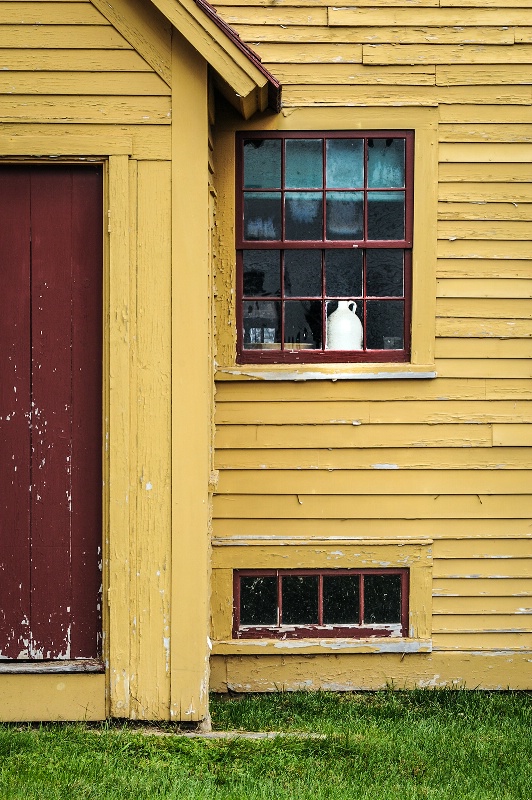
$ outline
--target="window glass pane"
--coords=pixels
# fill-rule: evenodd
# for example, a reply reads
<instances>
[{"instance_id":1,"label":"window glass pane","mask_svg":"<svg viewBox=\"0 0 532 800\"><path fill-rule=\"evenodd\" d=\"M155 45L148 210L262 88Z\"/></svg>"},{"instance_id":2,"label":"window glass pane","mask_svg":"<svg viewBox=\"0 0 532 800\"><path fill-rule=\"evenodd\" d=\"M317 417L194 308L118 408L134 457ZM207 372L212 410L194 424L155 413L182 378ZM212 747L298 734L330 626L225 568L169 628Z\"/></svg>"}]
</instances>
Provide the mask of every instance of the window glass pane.
<instances>
[{"instance_id":1,"label":"window glass pane","mask_svg":"<svg viewBox=\"0 0 532 800\"><path fill-rule=\"evenodd\" d=\"M280 296L280 250L249 250L243 252L243 287L244 295L251 296Z\"/></svg>"},{"instance_id":2,"label":"window glass pane","mask_svg":"<svg viewBox=\"0 0 532 800\"><path fill-rule=\"evenodd\" d=\"M245 625L274 625L278 624L277 613L277 578L273 576L242 576L240 580L240 624Z\"/></svg>"},{"instance_id":3,"label":"window glass pane","mask_svg":"<svg viewBox=\"0 0 532 800\"><path fill-rule=\"evenodd\" d=\"M327 232L325 237L329 240L361 239L363 235L363 194L354 192L328 192L326 196Z\"/></svg>"},{"instance_id":4,"label":"window glass pane","mask_svg":"<svg viewBox=\"0 0 532 800\"><path fill-rule=\"evenodd\" d=\"M244 188L264 188L281 189L281 140L268 140L254 139L244 141Z\"/></svg>"},{"instance_id":5,"label":"window glass pane","mask_svg":"<svg viewBox=\"0 0 532 800\"><path fill-rule=\"evenodd\" d=\"M405 186L405 140L389 138L385 139L369 138L368 143L368 187L375 188L392 188Z\"/></svg>"},{"instance_id":6,"label":"window glass pane","mask_svg":"<svg viewBox=\"0 0 532 800\"><path fill-rule=\"evenodd\" d=\"M368 192L368 239L375 240L403 240L405 235L405 197L403 192Z\"/></svg>"},{"instance_id":7,"label":"window glass pane","mask_svg":"<svg viewBox=\"0 0 532 800\"><path fill-rule=\"evenodd\" d=\"M318 624L318 576L282 576L282 625Z\"/></svg>"},{"instance_id":8,"label":"window glass pane","mask_svg":"<svg viewBox=\"0 0 532 800\"><path fill-rule=\"evenodd\" d=\"M321 250L286 250L284 254L285 261L284 265L285 295L290 296L321 296L322 290Z\"/></svg>"},{"instance_id":9,"label":"window glass pane","mask_svg":"<svg viewBox=\"0 0 532 800\"><path fill-rule=\"evenodd\" d=\"M330 188L349 188L362 187L364 183L364 147L362 139L328 139L326 143L326 185Z\"/></svg>"},{"instance_id":10,"label":"window glass pane","mask_svg":"<svg viewBox=\"0 0 532 800\"><path fill-rule=\"evenodd\" d=\"M248 240L272 240L281 239L281 193L275 192L245 192L244 197L244 238Z\"/></svg>"},{"instance_id":11,"label":"window glass pane","mask_svg":"<svg viewBox=\"0 0 532 800\"><path fill-rule=\"evenodd\" d=\"M404 301L382 301L368 300L366 304L367 322L367 347L371 349L402 349L404 345L403 339L404 331Z\"/></svg>"},{"instance_id":12,"label":"window glass pane","mask_svg":"<svg viewBox=\"0 0 532 800\"><path fill-rule=\"evenodd\" d=\"M396 249L367 249L366 254L366 296L392 296L399 297L403 296L403 271L404 251Z\"/></svg>"},{"instance_id":13,"label":"window glass pane","mask_svg":"<svg viewBox=\"0 0 532 800\"><path fill-rule=\"evenodd\" d=\"M401 622L401 575L364 575L364 623L368 624L397 623Z\"/></svg>"},{"instance_id":14,"label":"window glass pane","mask_svg":"<svg viewBox=\"0 0 532 800\"><path fill-rule=\"evenodd\" d=\"M322 139L287 139L285 154L285 188L321 188L323 184Z\"/></svg>"},{"instance_id":15,"label":"window glass pane","mask_svg":"<svg viewBox=\"0 0 532 800\"><path fill-rule=\"evenodd\" d=\"M358 249L325 250L325 261L326 295L333 296L356 297L362 295L362 250Z\"/></svg>"},{"instance_id":16,"label":"window glass pane","mask_svg":"<svg viewBox=\"0 0 532 800\"><path fill-rule=\"evenodd\" d=\"M334 350L360 350L363 346L363 338L362 303L357 303L351 300L327 301L326 348Z\"/></svg>"},{"instance_id":17,"label":"window glass pane","mask_svg":"<svg viewBox=\"0 0 532 800\"><path fill-rule=\"evenodd\" d=\"M285 237L289 240L319 240L323 238L323 202L321 193L311 192L286 192L285 197Z\"/></svg>"},{"instance_id":18,"label":"window glass pane","mask_svg":"<svg viewBox=\"0 0 532 800\"><path fill-rule=\"evenodd\" d=\"M264 350L271 349L281 349L281 303L274 301L250 301L243 300L243 334L244 348Z\"/></svg>"},{"instance_id":19,"label":"window glass pane","mask_svg":"<svg viewBox=\"0 0 532 800\"><path fill-rule=\"evenodd\" d=\"M321 313L322 305L321 301L303 300L301 301L286 301L285 306L285 349L310 349L321 348L321 334L322 318Z\"/></svg>"},{"instance_id":20,"label":"window glass pane","mask_svg":"<svg viewBox=\"0 0 532 800\"><path fill-rule=\"evenodd\" d=\"M344 575L336 576L324 575L323 580L323 624L357 624L359 620L359 575Z\"/></svg>"}]
</instances>

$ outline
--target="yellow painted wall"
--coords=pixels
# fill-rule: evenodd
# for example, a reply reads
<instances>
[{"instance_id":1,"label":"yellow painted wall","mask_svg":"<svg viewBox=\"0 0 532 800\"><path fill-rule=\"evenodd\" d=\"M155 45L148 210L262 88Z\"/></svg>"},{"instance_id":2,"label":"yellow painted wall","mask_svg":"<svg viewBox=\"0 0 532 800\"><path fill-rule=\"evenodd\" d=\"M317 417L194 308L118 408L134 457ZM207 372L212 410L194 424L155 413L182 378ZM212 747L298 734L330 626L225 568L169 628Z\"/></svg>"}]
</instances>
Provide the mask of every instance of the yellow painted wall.
<instances>
[{"instance_id":1,"label":"yellow painted wall","mask_svg":"<svg viewBox=\"0 0 532 800\"><path fill-rule=\"evenodd\" d=\"M416 126L434 131L436 201L427 227L423 188L416 196L414 246L436 254L433 284L425 284L415 317L431 342L434 379L369 380L373 368L339 365L340 381L319 380L319 368L237 366L235 362L233 182L232 165L233 132L246 127L229 112L219 116L216 169L218 197L217 323L216 466L221 474L214 504L213 689L272 690L276 687L376 688L394 680L397 685L454 685L531 688L529 656L532 649L531 433L532 275L531 103L532 11L506 2L408 0L349 0L339 5L301 0L219 0L215 7L283 83L283 112L252 121L252 128L292 130ZM303 657L287 645L231 643L227 628L233 568L317 566L318 553L341 550L347 540L353 548L335 562L338 566L359 565L353 543L369 539L400 543L413 537L432 542L431 631L432 653L319 655L319 646ZM415 268L424 270L428 263L419 258Z\"/></svg>"}]
</instances>

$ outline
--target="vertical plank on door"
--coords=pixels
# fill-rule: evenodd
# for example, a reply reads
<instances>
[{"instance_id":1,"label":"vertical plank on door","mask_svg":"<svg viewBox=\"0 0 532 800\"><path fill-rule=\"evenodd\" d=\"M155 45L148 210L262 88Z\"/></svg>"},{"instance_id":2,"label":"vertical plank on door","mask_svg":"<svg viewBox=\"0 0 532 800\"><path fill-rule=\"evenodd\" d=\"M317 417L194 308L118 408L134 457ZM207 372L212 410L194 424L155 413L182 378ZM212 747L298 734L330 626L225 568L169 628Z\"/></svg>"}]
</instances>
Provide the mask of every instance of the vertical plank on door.
<instances>
[{"instance_id":1,"label":"vertical plank on door","mask_svg":"<svg viewBox=\"0 0 532 800\"><path fill-rule=\"evenodd\" d=\"M72 179L69 168L56 167L52 170L44 167L32 173L32 283L31 287L32 307L32 555L31 575L32 609L31 617L34 658L70 658L71 612L72 605L70 555L71 548L72 382L71 378L72 290L72 257L71 212Z\"/></svg>"},{"instance_id":2,"label":"vertical plank on door","mask_svg":"<svg viewBox=\"0 0 532 800\"><path fill-rule=\"evenodd\" d=\"M30 518L29 497L30 475L30 250L30 178L27 169L22 175L20 169L3 166L0 170L0 272L1 280L0 303L0 658L27 658L30 620Z\"/></svg>"},{"instance_id":3,"label":"vertical plank on door","mask_svg":"<svg viewBox=\"0 0 532 800\"><path fill-rule=\"evenodd\" d=\"M71 556L72 583L71 630L71 658L96 657L101 654L101 599L102 457L102 291L103 287L102 264L103 240L102 175L100 167L83 167L73 171L72 194L72 339L72 529L73 533Z\"/></svg>"}]
</instances>

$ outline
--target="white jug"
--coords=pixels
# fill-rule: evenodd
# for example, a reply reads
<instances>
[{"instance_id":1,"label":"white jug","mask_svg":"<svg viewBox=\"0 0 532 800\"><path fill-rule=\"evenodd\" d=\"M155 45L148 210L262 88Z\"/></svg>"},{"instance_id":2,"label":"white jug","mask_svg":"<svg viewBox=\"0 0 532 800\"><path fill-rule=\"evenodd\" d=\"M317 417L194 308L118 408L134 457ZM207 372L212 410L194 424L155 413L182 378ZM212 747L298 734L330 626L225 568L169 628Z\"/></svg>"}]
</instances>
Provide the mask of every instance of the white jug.
<instances>
[{"instance_id":1,"label":"white jug","mask_svg":"<svg viewBox=\"0 0 532 800\"><path fill-rule=\"evenodd\" d=\"M356 303L352 300L338 300L338 307L327 319L327 336L326 349L339 350L361 350L363 346L363 326L356 314Z\"/></svg>"}]
</instances>

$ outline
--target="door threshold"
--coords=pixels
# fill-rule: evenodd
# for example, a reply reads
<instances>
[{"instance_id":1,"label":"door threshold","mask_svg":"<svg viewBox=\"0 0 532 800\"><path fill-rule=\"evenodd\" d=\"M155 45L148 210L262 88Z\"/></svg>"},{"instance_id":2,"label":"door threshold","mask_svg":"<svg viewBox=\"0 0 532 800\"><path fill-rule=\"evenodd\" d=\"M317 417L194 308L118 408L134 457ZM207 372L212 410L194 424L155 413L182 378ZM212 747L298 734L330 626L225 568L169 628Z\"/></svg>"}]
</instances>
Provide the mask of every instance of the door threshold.
<instances>
[{"instance_id":1,"label":"door threshold","mask_svg":"<svg viewBox=\"0 0 532 800\"><path fill-rule=\"evenodd\" d=\"M105 670L105 664L99 659L80 659L76 660L32 661L0 661L0 674L32 674L55 673L103 673Z\"/></svg>"}]
</instances>

